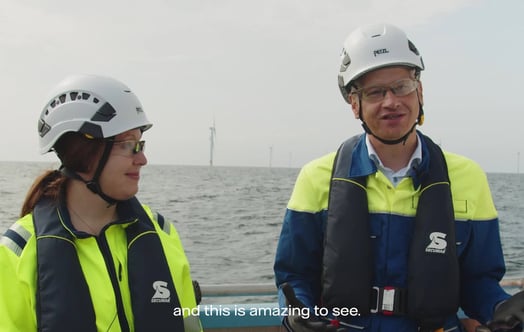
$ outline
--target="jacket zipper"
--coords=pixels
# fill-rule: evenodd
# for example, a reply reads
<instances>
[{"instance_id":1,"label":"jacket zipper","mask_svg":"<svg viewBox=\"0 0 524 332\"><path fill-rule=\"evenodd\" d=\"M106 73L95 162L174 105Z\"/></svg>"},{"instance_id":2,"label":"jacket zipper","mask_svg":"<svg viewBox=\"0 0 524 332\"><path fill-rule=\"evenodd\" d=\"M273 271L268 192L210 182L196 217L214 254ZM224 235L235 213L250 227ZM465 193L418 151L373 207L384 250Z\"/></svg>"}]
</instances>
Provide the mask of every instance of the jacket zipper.
<instances>
[{"instance_id":1,"label":"jacket zipper","mask_svg":"<svg viewBox=\"0 0 524 332\"><path fill-rule=\"evenodd\" d=\"M120 290L119 283L119 279L121 282L122 274L122 266L119 261L118 276L117 274L114 263L108 243L104 231L97 238L97 242L105 261L107 270L110 277L113 288L115 295L116 304L117 308L117 313L121 329L122 332L129 332L130 330L128 322L125 314L124 307Z\"/></svg>"},{"instance_id":2,"label":"jacket zipper","mask_svg":"<svg viewBox=\"0 0 524 332\"><path fill-rule=\"evenodd\" d=\"M123 281L122 280L122 265L120 261L119 260L118 277L119 282Z\"/></svg>"}]
</instances>

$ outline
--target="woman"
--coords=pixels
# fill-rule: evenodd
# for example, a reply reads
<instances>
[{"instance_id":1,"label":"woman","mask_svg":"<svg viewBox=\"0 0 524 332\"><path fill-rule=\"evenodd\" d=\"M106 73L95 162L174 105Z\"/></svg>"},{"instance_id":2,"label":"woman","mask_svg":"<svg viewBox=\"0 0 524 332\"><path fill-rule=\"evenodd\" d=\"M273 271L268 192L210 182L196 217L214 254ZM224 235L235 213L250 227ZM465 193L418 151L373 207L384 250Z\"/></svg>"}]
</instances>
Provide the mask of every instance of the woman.
<instances>
[{"instance_id":1,"label":"woman","mask_svg":"<svg viewBox=\"0 0 524 332\"><path fill-rule=\"evenodd\" d=\"M141 167L147 164L142 134L151 127L139 101L127 86L111 78L84 75L71 77L60 83L40 115L38 126L41 153L55 152L62 163L58 170L49 171L36 179L24 202L20 219L1 237L0 245L0 331L192 331L202 331L198 316L192 316L197 305L187 259L175 228L159 214L154 214L148 206L140 204L136 197Z\"/></svg>"}]
</instances>

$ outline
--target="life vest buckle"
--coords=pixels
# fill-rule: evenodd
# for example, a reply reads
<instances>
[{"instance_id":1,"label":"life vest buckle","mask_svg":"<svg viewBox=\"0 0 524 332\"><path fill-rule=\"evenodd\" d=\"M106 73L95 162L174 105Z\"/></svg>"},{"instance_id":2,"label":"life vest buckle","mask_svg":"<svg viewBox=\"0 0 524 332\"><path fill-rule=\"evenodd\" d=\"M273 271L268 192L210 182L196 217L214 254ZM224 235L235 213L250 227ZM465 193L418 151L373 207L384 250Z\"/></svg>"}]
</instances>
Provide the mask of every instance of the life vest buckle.
<instances>
[{"instance_id":1,"label":"life vest buckle","mask_svg":"<svg viewBox=\"0 0 524 332\"><path fill-rule=\"evenodd\" d=\"M406 289L393 287L389 286L382 287L374 286L371 292L371 304L370 313L380 313L384 315L404 315L406 312Z\"/></svg>"}]
</instances>

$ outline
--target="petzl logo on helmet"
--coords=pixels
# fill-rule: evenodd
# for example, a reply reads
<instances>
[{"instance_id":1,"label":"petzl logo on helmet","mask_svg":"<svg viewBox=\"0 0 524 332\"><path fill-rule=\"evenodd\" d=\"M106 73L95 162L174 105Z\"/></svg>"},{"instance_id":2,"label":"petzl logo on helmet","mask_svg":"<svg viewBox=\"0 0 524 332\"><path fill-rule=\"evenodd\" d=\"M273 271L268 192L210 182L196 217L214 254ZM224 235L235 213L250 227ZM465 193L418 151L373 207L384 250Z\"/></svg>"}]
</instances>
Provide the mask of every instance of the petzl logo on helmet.
<instances>
[{"instance_id":1,"label":"petzl logo on helmet","mask_svg":"<svg viewBox=\"0 0 524 332\"><path fill-rule=\"evenodd\" d=\"M155 281L152 285L153 289L155 289L155 293L151 299L151 303L169 303L170 301L170 292L168 288L167 287L168 283L164 281Z\"/></svg>"},{"instance_id":2,"label":"petzl logo on helmet","mask_svg":"<svg viewBox=\"0 0 524 332\"><path fill-rule=\"evenodd\" d=\"M376 58L376 56L381 54L385 54L389 53L388 49L384 48L382 49L378 49L373 51L373 54Z\"/></svg>"},{"instance_id":3,"label":"petzl logo on helmet","mask_svg":"<svg viewBox=\"0 0 524 332\"><path fill-rule=\"evenodd\" d=\"M447 235L447 234L439 232L432 232L429 236L431 243L427 246L425 251L429 253L440 253L444 254L446 250L447 245L447 241L445 239Z\"/></svg>"}]
</instances>

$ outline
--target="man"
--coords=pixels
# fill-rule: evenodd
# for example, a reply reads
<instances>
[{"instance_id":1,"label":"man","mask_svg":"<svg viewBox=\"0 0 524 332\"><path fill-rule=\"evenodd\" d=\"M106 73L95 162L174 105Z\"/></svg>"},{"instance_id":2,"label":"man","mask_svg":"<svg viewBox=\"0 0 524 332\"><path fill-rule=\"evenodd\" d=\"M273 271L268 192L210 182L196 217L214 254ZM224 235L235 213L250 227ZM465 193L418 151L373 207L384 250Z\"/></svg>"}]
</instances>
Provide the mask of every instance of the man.
<instances>
[{"instance_id":1,"label":"man","mask_svg":"<svg viewBox=\"0 0 524 332\"><path fill-rule=\"evenodd\" d=\"M351 106L356 119L361 120L365 133L348 139L337 151L308 163L300 172L286 211L276 255L274 269L282 307L309 307L315 318L293 315L285 317L283 322L289 331L464 331L456 312L461 308L468 316L493 327L509 330L523 320L524 293L511 297L498 285L505 271L497 216L485 174L475 162L458 155L446 152L414 128L423 124L423 88L419 77L425 66L417 49L404 32L392 25L381 24L358 28L347 39L344 46L338 81L343 97ZM504 309L502 315L494 309Z\"/></svg>"}]
</instances>

